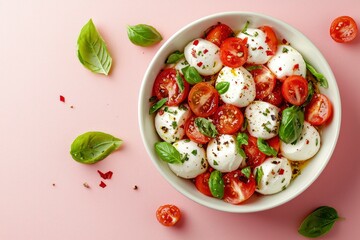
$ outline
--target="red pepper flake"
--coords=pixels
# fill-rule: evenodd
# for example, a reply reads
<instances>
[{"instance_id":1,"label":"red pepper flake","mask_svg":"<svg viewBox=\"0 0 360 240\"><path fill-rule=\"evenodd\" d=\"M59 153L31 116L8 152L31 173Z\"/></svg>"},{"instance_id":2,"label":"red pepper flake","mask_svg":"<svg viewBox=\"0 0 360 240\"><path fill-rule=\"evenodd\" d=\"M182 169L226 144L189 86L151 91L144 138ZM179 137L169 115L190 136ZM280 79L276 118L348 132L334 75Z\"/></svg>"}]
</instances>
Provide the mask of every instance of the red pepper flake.
<instances>
[{"instance_id":1,"label":"red pepper flake","mask_svg":"<svg viewBox=\"0 0 360 240\"><path fill-rule=\"evenodd\" d=\"M282 39L282 43L285 44L287 44L288 43L286 39Z\"/></svg>"},{"instance_id":2,"label":"red pepper flake","mask_svg":"<svg viewBox=\"0 0 360 240\"><path fill-rule=\"evenodd\" d=\"M293 68L293 71L295 71L299 69L299 64L295 64Z\"/></svg>"},{"instance_id":3,"label":"red pepper flake","mask_svg":"<svg viewBox=\"0 0 360 240\"><path fill-rule=\"evenodd\" d=\"M105 172L107 173L102 173L102 172L98 170L97 172L98 172L101 177L102 178L106 180L107 179L111 179L113 174L113 172L111 171Z\"/></svg>"},{"instance_id":4,"label":"red pepper flake","mask_svg":"<svg viewBox=\"0 0 360 240\"><path fill-rule=\"evenodd\" d=\"M193 43L193 45L197 46L199 42L200 41L196 39Z\"/></svg>"},{"instance_id":5,"label":"red pepper flake","mask_svg":"<svg viewBox=\"0 0 360 240\"><path fill-rule=\"evenodd\" d=\"M60 96L60 100L61 102L65 102L65 97L61 95Z\"/></svg>"},{"instance_id":6,"label":"red pepper flake","mask_svg":"<svg viewBox=\"0 0 360 240\"><path fill-rule=\"evenodd\" d=\"M196 54L196 50L194 49L191 50L191 55L195 58L197 58Z\"/></svg>"},{"instance_id":7,"label":"red pepper flake","mask_svg":"<svg viewBox=\"0 0 360 240\"><path fill-rule=\"evenodd\" d=\"M100 187L105 188L107 186L102 180L99 185Z\"/></svg>"},{"instance_id":8,"label":"red pepper flake","mask_svg":"<svg viewBox=\"0 0 360 240\"><path fill-rule=\"evenodd\" d=\"M51 185L54 187L57 185L54 183Z\"/></svg>"},{"instance_id":9,"label":"red pepper flake","mask_svg":"<svg viewBox=\"0 0 360 240\"><path fill-rule=\"evenodd\" d=\"M205 55L208 51L208 49L205 49L203 52Z\"/></svg>"},{"instance_id":10,"label":"red pepper flake","mask_svg":"<svg viewBox=\"0 0 360 240\"><path fill-rule=\"evenodd\" d=\"M282 71L282 69L283 68L279 67L279 71Z\"/></svg>"},{"instance_id":11,"label":"red pepper flake","mask_svg":"<svg viewBox=\"0 0 360 240\"><path fill-rule=\"evenodd\" d=\"M162 109L161 108L158 112L161 117L164 113L164 110Z\"/></svg>"},{"instance_id":12,"label":"red pepper flake","mask_svg":"<svg viewBox=\"0 0 360 240\"><path fill-rule=\"evenodd\" d=\"M138 189L138 186L136 185L134 185L133 189L136 190Z\"/></svg>"},{"instance_id":13,"label":"red pepper flake","mask_svg":"<svg viewBox=\"0 0 360 240\"><path fill-rule=\"evenodd\" d=\"M196 64L198 65L196 66L200 67L204 64L201 62L200 62Z\"/></svg>"},{"instance_id":14,"label":"red pepper flake","mask_svg":"<svg viewBox=\"0 0 360 240\"><path fill-rule=\"evenodd\" d=\"M83 185L85 188L90 188L90 185L86 182L84 182Z\"/></svg>"},{"instance_id":15,"label":"red pepper flake","mask_svg":"<svg viewBox=\"0 0 360 240\"><path fill-rule=\"evenodd\" d=\"M307 138L306 140L306 144L309 144L309 140Z\"/></svg>"},{"instance_id":16,"label":"red pepper flake","mask_svg":"<svg viewBox=\"0 0 360 240\"><path fill-rule=\"evenodd\" d=\"M284 169L282 168L280 168L278 172L280 174L278 175L283 175L284 173Z\"/></svg>"},{"instance_id":17,"label":"red pepper flake","mask_svg":"<svg viewBox=\"0 0 360 240\"><path fill-rule=\"evenodd\" d=\"M266 52L267 56L271 56L275 54L272 52L273 51L268 50Z\"/></svg>"},{"instance_id":18,"label":"red pepper flake","mask_svg":"<svg viewBox=\"0 0 360 240\"><path fill-rule=\"evenodd\" d=\"M261 50L264 48L261 46L259 46L258 49Z\"/></svg>"}]
</instances>

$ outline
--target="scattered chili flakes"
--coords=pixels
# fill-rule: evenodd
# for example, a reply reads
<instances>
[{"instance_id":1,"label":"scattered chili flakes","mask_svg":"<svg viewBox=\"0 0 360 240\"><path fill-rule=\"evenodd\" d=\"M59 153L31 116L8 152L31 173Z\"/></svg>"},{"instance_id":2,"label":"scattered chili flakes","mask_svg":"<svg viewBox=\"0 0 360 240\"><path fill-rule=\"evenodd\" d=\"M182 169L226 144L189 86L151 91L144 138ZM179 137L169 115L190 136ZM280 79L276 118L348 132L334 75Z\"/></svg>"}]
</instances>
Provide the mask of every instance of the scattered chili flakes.
<instances>
[{"instance_id":1,"label":"scattered chili flakes","mask_svg":"<svg viewBox=\"0 0 360 240\"><path fill-rule=\"evenodd\" d=\"M83 185L85 188L90 188L90 185L86 182L84 182Z\"/></svg>"},{"instance_id":2,"label":"scattered chili flakes","mask_svg":"<svg viewBox=\"0 0 360 240\"><path fill-rule=\"evenodd\" d=\"M273 52L268 50L267 52L266 50L266 55L269 56L271 56L275 54Z\"/></svg>"},{"instance_id":3,"label":"scattered chili flakes","mask_svg":"<svg viewBox=\"0 0 360 240\"><path fill-rule=\"evenodd\" d=\"M283 175L284 173L284 169L282 168L280 168L278 172L280 174L278 175Z\"/></svg>"},{"instance_id":4,"label":"scattered chili flakes","mask_svg":"<svg viewBox=\"0 0 360 240\"><path fill-rule=\"evenodd\" d=\"M193 45L197 46L199 42L200 41L196 39L193 43Z\"/></svg>"},{"instance_id":5,"label":"scattered chili flakes","mask_svg":"<svg viewBox=\"0 0 360 240\"><path fill-rule=\"evenodd\" d=\"M295 71L299 69L299 64L295 64L293 68L293 71Z\"/></svg>"},{"instance_id":6,"label":"scattered chili flakes","mask_svg":"<svg viewBox=\"0 0 360 240\"><path fill-rule=\"evenodd\" d=\"M134 185L133 189L136 190L138 189L138 186L136 185Z\"/></svg>"},{"instance_id":7,"label":"scattered chili flakes","mask_svg":"<svg viewBox=\"0 0 360 240\"><path fill-rule=\"evenodd\" d=\"M205 49L203 52L205 55L208 51L208 49Z\"/></svg>"},{"instance_id":8,"label":"scattered chili flakes","mask_svg":"<svg viewBox=\"0 0 360 240\"><path fill-rule=\"evenodd\" d=\"M285 44L287 44L288 43L286 39L282 39L282 43Z\"/></svg>"},{"instance_id":9,"label":"scattered chili flakes","mask_svg":"<svg viewBox=\"0 0 360 240\"><path fill-rule=\"evenodd\" d=\"M105 173L103 173L99 170L97 170L97 171L101 177L102 178L106 180L107 179L111 179L113 174L113 172L111 171L109 171Z\"/></svg>"},{"instance_id":10,"label":"scattered chili flakes","mask_svg":"<svg viewBox=\"0 0 360 240\"><path fill-rule=\"evenodd\" d=\"M107 186L102 180L99 185L100 187L105 188Z\"/></svg>"},{"instance_id":11,"label":"scattered chili flakes","mask_svg":"<svg viewBox=\"0 0 360 240\"><path fill-rule=\"evenodd\" d=\"M202 62L198 62L197 65L199 67L200 67L204 64Z\"/></svg>"},{"instance_id":12,"label":"scattered chili flakes","mask_svg":"<svg viewBox=\"0 0 360 240\"><path fill-rule=\"evenodd\" d=\"M54 183L52 183L52 186L55 187L57 185Z\"/></svg>"},{"instance_id":13,"label":"scattered chili flakes","mask_svg":"<svg viewBox=\"0 0 360 240\"><path fill-rule=\"evenodd\" d=\"M61 95L60 96L60 100L61 102L65 102L65 97Z\"/></svg>"}]
</instances>

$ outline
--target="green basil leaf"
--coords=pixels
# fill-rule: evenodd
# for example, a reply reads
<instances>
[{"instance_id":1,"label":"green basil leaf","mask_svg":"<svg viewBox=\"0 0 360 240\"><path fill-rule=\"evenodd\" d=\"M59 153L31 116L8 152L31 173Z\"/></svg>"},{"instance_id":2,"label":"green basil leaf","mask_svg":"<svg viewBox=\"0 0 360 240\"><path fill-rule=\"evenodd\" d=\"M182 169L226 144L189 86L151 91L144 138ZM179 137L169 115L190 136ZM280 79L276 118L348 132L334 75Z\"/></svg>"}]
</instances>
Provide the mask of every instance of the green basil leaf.
<instances>
[{"instance_id":1,"label":"green basil leaf","mask_svg":"<svg viewBox=\"0 0 360 240\"><path fill-rule=\"evenodd\" d=\"M332 228L335 222L340 219L338 215L336 210L334 208L326 206L321 206L323 207L320 207L315 210L304 219L299 228L298 231L301 235L306 236L304 237L315 238L321 236L329 232Z\"/></svg>"},{"instance_id":2,"label":"green basil leaf","mask_svg":"<svg viewBox=\"0 0 360 240\"><path fill-rule=\"evenodd\" d=\"M137 24L139 25L129 26L127 28L127 32L129 40L134 44L140 46L145 47L153 45L161 41L162 37L160 33L153 27L149 25L143 24Z\"/></svg>"},{"instance_id":3,"label":"green basil leaf","mask_svg":"<svg viewBox=\"0 0 360 240\"><path fill-rule=\"evenodd\" d=\"M250 178L251 174L251 170L250 166L244 168L240 171L248 178Z\"/></svg>"},{"instance_id":4,"label":"green basil leaf","mask_svg":"<svg viewBox=\"0 0 360 240\"><path fill-rule=\"evenodd\" d=\"M199 131L206 136L213 138L217 136L218 134L218 133L215 126L212 122L205 118L200 117L196 117L194 121Z\"/></svg>"},{"instance_id":5,"label":"green basil leaf","mask_svg":"<svg viewBox=\"0 0 360 240\"><path fill-rule=\"evenodd\" d=\"M184 82L182 77L179 71L177 69L176 80L179 87L180 92L181 92L183 91L185 87L184 86Z\"/></svg>"},{"instance_id":6,"label":"green basil leaf","mask_svg":"<svg viewBox=\"0 0 360 240\"><path fill-rule=\"evenodd\" d=\"M282 114L282 118L279 129L279 136L282 141L286 143L292 143L296 141L299 137L302 131L304 122L304 113L301 107L293 106L283 110Z\"/></svg>"},{"instance_id":7,"label":"green basil leaf","mask_svg":"<svg viewBox=\"0 0 360 240\"><path fill-rule=\"evenodd\" d=\"M175 164L182 164L185 160L186 156L184 157L182 157L178 150L171 144L167 142L159 142L155 143L155 150L160 159L168 163Z\"/></svg>"},{"instance_id":8,"label":"green basil leaf","mask_svg":"<svg viewBox=\"0 0 360 240\"><path fill-rule=\"evenodd\" d=\"M244 151L241 147L243 145L247 145L248 143L248 135L245 133L241 133L241 132L237 134L236 140L237 144L236 145L237 152L244 158L246 158L246 155Z\"/></svg>"},{"instance_id":9,"label":"green basil leaf","mask_svg":"<svg viewBox=\"0 0 360 240\"><path fill-rule=\"evenodd\" d=\"M211 172L208 183L209 185L210 191L213 196L217 198L222 199L224 195L224 182L222 178L222 174L220 171L216 170L215 170Z\"/></svg>"},{"instance_id":10,"label":"green basil leaf","mask_svg":"<svg viewBox=\"0 0 360 240\"><path fill-rule=\"evenodd\" d=\"M168 57L165 63L169 64L173 64L177 62L181 59L184 58L184 53L181 53L180 51L176 51L174 52L168 56Z\"/></svg>"},{"instance_id":11,"label":"green basil leaf","mask_svg":"<svg viewBox=\"0 0 360 240\"><path fill-rule=\"evenodd\" d=\"M223 94L227 92L229 88L230 84L229 82L220 82L218 83L217 83L215 87L219 94Z\"/></svg>"},{"instance_id":12,"label":"green basil leaf","mask_svg":"<svg viewBox=\"0 0 360 240\"><path fill-rule=\"evenodd\" d=\"M107 49L106 45L104 41L98 32L91 18L86 25L84 25L79 35L77 42L77 55L80 62L88 69L93 72L108 75L112 64L112 59Z\"/></svg>"},{"instance_id":13,"label":"green basil leaf","mask_svg":"<svg viewBox=\"0 0 360 240\"><path fill-rule=\"evenodd\" d=\"M264 139L260 138L259 139L258 137L257 142L258 149L266 155L268 156L272 156L276 157L277 155L277 151L275 149L268 145L268 144Z\"/></svg>"},{"instance_id":14,"label":"green basil leaf","mask_svg":"<svg viewBox=\"0 0 360 240\"><path fill-rule=\"evenodd\" d=\"M167 102L168 98L164 98L160 100L150 107L149 112L149 114L151 114L155 112L159 109Z\"/></svg>"},{"instance_id":15,"label":"green basil leaf","mask_svg":"<svg viewBox=\"0 0 360 240\"><path fill-rule=\"evenodd\" d=\"M247 32L248 27L250 23L251 22L247 21L246 22L242 30L240 31L243 33L247 35L249 35Z\"/></svg>"},{"instance_id":16,"label":"green basil leaf","mask_svg":"<svg viewBox=\"0 0 360 240\"><path fill-rule=\"evenodd\" d=\"M323 74L317 72L315 68L309 63L305 61L306 65L306 68L313 74L320 86L322 86L324 88L328 88L328 82L326 78Z\"/></svg>"},{"instance_id":17,"label":"green basil leaf","mask_svg":"<svg viewBox=\"0 0 360 240\"><path fill-rule=\"evenodd\" d=\"M101 132L87 132L80 135L75 139L71 145L70 153L73 159L81 163L90 164L95 163L105 158L114 151L119 148L122 144L122 140L115 137L109 134Z\"/></svg>"},{"instance_id":18,"label":"green basil leaf","mask_svg":"<svg viewBox=\"0 0 360 240\"><path fill-rule=\"evenodd\" d=\"M195 67L189 66L186 67L181 69L181 70L184 75L185 80L190 84L193 85L197 83L202 82L203 80L201 76L198 72Z\"/></svg>"},{"instance_id":19,"label":"green basil leaf","mask_svg":"<svg viewBox=\"0 0 360 240\"><path fill-rule=\"evenodd\" d=\"M262 167L262 166L256 168L255 176L256 184L259 185L262 178L264 174Z\"/></svg>"}]
</instances>

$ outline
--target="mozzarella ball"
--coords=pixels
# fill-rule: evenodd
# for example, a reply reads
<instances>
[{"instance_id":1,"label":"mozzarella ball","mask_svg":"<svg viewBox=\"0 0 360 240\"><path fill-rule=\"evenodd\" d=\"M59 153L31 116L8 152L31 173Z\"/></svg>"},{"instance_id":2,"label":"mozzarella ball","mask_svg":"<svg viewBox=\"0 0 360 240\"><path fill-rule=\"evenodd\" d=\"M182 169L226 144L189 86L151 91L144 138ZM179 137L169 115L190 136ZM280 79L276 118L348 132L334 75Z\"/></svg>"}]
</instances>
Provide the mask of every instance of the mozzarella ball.
<instances>
[{"instance_id":1,"label":"mozzarella ball","mask_svg":"<svg viewBox=\"0 0 360 240\"><path fill-rule=\"evenodd\" d=\"M308 159L312 157L319 151L320 147L320 135L316 128L309 123L305 121L301 134L298 140L294 144L288 143L288 144L280 140L280 146L281 154L285 157L291 160L298 161L303 161Z\"/></svg>"},{"instance_id":2,"label":"mozzarella ball","mask_svg":"<svg viewBox=\"0 0 360 240\"><path fill-rule=\"evenodd\" d=\"M258 183L256 187L256 192L266 195L277 193L285 189L289 184L291 180L292 176L292 171L291 166L289 162L286 158L280 158L274 157L272 158L267 158L261 165L257 166L254 170L254 175L257 179Z\"/></svg>"},{"instance_id":3,"label":"mozzarella ball","mask_svg":"<svg viewBox=\"0 0 360 240\"><path fill-rule=\"evenodd\" d=\"M288 45L279 45L277 51L273 57L268 61L267 65L270 70L276 75L277 79L284 80L288 77L294 75L299 75L305 78L306 76L306 65L304 60L301 54L297 50L292 47Z\"/></svg>"},{"instance_id":4,"label":"mozzarella ball","mask_svg":"<svg viewBox=\"0 0 360 240\"><path fill-rule=\"evenodd\" d=\"M254 80L251 74L243 67L236 68L232 68L225 66L219 73L216 82L216 84L223 82L229 82L229 89L224 93L220 95L223 102L234 105L238 107L244 107L250 104L254 100L256 95L255 84Z\"/></svg>"},{"instance_id":5,"label":"mozzarella ball","mask_svg":"<svg viewBox=\"0 0 360 240\"><path fill-rule=\"evenodd\" d=\"M167 142L171 143L177 140L182 139L185 134L184 125L186 121L190 118L191 114L191 110L187 104L184 104L179 106L163 106L157 113L155 117L155 128L160 138Z\"/></svg>"},{"instance_id":6,"label":"mozzarella ball","mask_svg":"<svg viewBox=\"0 0 360 240\"><path fill-rule=\"evenodd\" d=\"M213 168L222 172L230 172L234 170L238 169L244 158L237 152L236 144L236 140L233 135L229 135L223 134L225 135L220 135L209 142L206 150L207 154L207 158L210 166Z\"/></svg>"},{"instance_id":7,"label":"mozzarella ball","mask_svg":"<svg viewBox=\"0 0 360 240\"><path fill-rule=\"evenodd\" d=\"M277 107L267 102L259 101L253 101L245 110L245 116L247 120L247 129L249 134L257 138L268 139L275 137L278 133L280 122L280 116L279 118L280 109Z\"/></svg>"},{"instance_id":8,"label":"mozzarella ball","mask_svg":"<svg viewBox=\"0 0 360 240\"><path fill-rule=\"evenodd\" d=\"M172 145L178 150L181 155L185 159L184 163L180 164L173 164L169 163L169 168L178 176L187 179L191 179L206 171L208 166L206 159L205 151L201 145L189 140L185 139L183 140L179 140Z\"/></svg>"}]
</instances>

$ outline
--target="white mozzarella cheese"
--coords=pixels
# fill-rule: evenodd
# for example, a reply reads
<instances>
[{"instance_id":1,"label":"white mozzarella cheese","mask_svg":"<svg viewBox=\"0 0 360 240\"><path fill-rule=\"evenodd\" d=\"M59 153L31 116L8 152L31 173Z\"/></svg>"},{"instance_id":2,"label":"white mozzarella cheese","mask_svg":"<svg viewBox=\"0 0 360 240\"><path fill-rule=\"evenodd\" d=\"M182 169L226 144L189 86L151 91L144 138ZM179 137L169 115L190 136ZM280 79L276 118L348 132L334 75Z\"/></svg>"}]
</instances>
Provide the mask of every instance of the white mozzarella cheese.
<instances>
[{"instance_id":1,"label":"white mozzarella cheese","mask_svg":"<svg viewBox=\"0 0 360 240\"><path fill-rule=\"evenodd\" d=\"M292 47L288 45L279 45L277 51L273 57L268 61L267 65L270 70L275 74L278 79L283 80L290 76L295 75L299 75L305 78L306 76L306 65L304 60L301 54L297 50Z\"/></svg>"},{"instance_id":2,"label":"white mozzarella cheese","mask_svg":"<svg viewBox=\"0 0 360 240\"><path fill-rule=\"evenodd\" d=\"M198 38L188 43L184 50L184 54L186 59L190 66L195 67L199 74L206 76L212 75L220 71L222 67L222 63L220 59L220 48L213 43L204 39Z\"/></svg>"},{"instance_id":3,"label":"white mozzarella cheese","mask_svg":"<svg viewBox=\"0 0 360 240\"><path fill-rule=\"evenodd\" d=\"M204 148L201 145L189 140L183 139L185 140L179 140L172 145L180 152L181 156L185 159L184 163L180 164L168 164L170 169L178 176L186 179L190 179L194 178L200 174L205 172L207 170L208 164L206 160L206 156Z\"/></svg>"},{"instance_id":4,"label":"white mozzarella cheese","mask_svg":"<svg viewBox=\"0 0 360 240\"><path fill-rule=\"evenodd\" d=\"M277 135L279 129L280 119L279 115L280 109L277 107L267 102L259 101L255 101L245 108L245 116L247 120L247 129L249 134L257 138L269 139Z\"/></svg>"},{"instance_id":5,"label":"white mozzarella cheese","mask_svg":"<svg viewBox=\"0 0 360 240\"><path fill-rule=\"evenodd\" d=\"M229 82L229 89L224 93L220 95L223 102L234 105L238 107L244 107L250 104L254 100L256 96L255 83L253 78L251 74L243 67L236 68L224 67L219 73L217 78L216 83L217 84L221 82Z\"/></svg>"},{"instance_id":6,"label":"white mozzarella cheese","mask_svg":"<svg viewBox=\"0 0 360 240\"><path fill-rule=\"evenodd\" d=\"M295 143L291 144L291 143L287 144L280 140L280 146L281 154L285 157L291 160L297 161L301 161L306 160L312 157L319 151L320 147L320 135L316 128L309 123L305 121L301 134L299 138Z\"/></svg>"},{"instance_id":7,"label":"white mozzarella cheese","mask_svg":"<svg viewBox=\"0 0 360 240\"><path fill-rule=\"evenodd\" d=\"M223 134L225 135L220 135L209 142L206 150L208 162L211 167L222 172L230 172L234 170L238 169L244 158L237 152L236 144L236 140L233 135L229 135Z\"/></svg>"},{"instance_id":8,"label":"white mozzarella cheese","mask_svg":"<svg viewBox=\"0 0 360 240\"><path fill-rule=\"evenodd\" d=\"M257 181L256 192L266 195L277 193L285 189L289 184L291 180L292 175L292 171L291 166L289 162L286 158L279 158L276 157L272 158L267 158L261 165L257 166L254 170L254 176L258 178Z\"/></svg>"},{"instance_id":9,"label":"white mozzarella cheese","mask_svg":"<svg viewBox=\"0 0 360 240\"><path fill-rule=\"evenodd\" d=\"M167 142L171 143L177 140L182 139L185 134L184 125L186 121L190 118L191 114L191 110L187 104L184 104L179 106L163 106L157 113L155 117L155 128L160 138Z\"/></svg>"}]
</instances>

